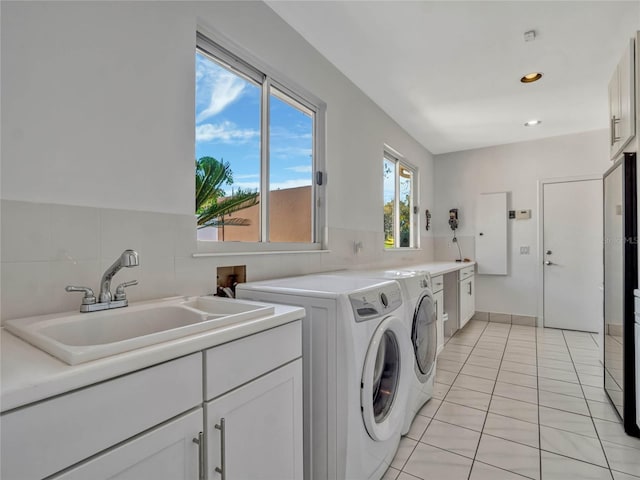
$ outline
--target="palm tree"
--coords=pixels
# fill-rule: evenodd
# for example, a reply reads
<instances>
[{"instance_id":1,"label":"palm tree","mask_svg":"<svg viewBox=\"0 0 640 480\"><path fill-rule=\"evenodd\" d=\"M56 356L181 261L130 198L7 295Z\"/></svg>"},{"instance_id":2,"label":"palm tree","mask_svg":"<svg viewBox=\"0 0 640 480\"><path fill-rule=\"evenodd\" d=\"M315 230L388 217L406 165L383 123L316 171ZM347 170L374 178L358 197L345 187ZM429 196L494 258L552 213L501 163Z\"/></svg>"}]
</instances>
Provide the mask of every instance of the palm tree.
<instances>
[{"instance_id":1,"label":"palm tree","mask_svg":"<svg viewBox=\"0 0 640 480\"><path fill-rule=\"evenodd\" d=\"M195 207L198 229L209 227L219 227L227 225L249 225L249 220L241 218L223 220L224 216L255 205L259 203L258 192L239 189L231 196L226 196L223 185L231 185L233 181L233 175L229 163L206 156L196 160L196 198Z\"/></svg>"}]
</instances>

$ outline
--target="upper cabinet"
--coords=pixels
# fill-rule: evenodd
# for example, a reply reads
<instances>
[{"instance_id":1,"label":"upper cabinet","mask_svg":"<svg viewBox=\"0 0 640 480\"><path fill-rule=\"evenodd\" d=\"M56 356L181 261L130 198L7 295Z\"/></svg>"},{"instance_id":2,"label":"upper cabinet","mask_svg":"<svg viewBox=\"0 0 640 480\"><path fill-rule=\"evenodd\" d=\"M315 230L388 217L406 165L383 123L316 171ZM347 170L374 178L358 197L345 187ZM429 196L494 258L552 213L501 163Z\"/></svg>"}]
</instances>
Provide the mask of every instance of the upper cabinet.
<instances>
[{"instance_id":1,"label":"upper cabinet","mask_svg":"<svg viewBox=\"0 0 640 480\"><path fill-rule=\"evenodd\" d=\"M610 158L614 160L635 135L635 42L633 38L629 43L613 74L609 84L609 117L610 139Z\"/></svg>"}]
</instances>

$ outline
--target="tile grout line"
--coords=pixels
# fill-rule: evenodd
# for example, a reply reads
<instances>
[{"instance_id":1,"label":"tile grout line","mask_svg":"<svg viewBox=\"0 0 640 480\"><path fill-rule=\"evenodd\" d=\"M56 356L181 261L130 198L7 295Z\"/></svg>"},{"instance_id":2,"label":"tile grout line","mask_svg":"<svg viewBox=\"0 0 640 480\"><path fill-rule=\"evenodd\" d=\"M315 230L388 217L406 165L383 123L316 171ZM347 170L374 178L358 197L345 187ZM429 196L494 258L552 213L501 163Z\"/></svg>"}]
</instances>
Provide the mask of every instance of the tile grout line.
<instances>
[{"instance_id":1,"label":"tile grout line","mask_svg":"<svg viewBox=\"0 0 640 480\"><path fill-rule=\"evenodd\" d=\"M498 372L490 396L489 402L478 441L474 454L473 460L466 480L471 480L471 475L473 470L473 466L475 462L486 424L487 419L489 414L489 410L492 402L495 389L497 382L497 377L499 376L500 370L509 341L509 337L511 336L512 325L510 323L506 339L498 368ZM484 333L485 330L482 331L481 338Z\"/></svg>"},{"instance_id":2,"label":"tile grout line","mask_svg":"<svg viewBox=\"0 0 640 480\"><path fill-rule=\"evenodd\" d=\"M614 478L610 463L606 452L596 425L593 416L591 412L591 408L589 404L586 399L583 388L582 383L579 383L582 393L584 398L583 399L587 407L587 409L599 443L601 447L610 476ZM568 343L566 337L564 329L562 333L565 343L569 352L569 356L571 360L577 375L577 371L571 350Z\"/></svg>"},{"instance_id":3,"label":"tile grout line","mask_svg":"<svg viewBox=\"0 0 640 480\"><path fill-rule=\"evenodd\" d=\"M404 468L409 460L412 454L414 453L417 446L420 442L420 440L433 421L445 398L441 399L436 399L440 401L440 403L436 409L433 414L429 419L426 426L424 431L420 437L420 439L416 440L416 444L398 470L399 470L399 473L407 473L409 475L414 476L406 472L404 472ZM434 364L434 370L433 375L434 383L435 385L435 376L437 373L437 363L438 353L436 353L436 361ZM445 341L443 347L443 352L444 349L457 332L449 338L449 339ZM404 438L408 438L411 440L415 440L408 436L408 431L406 436L404 434ZM469 354L468 353L466 358L464 363L463 361L463 367L466 360ZM412 425L415 420L415 415L412 421ZM416 412L416 416L419 415L419 411ZM459 371L454 379L459 375ZM436 398L432 396L431 400ZM403 437L401 435L401 441ZM428 403L429 399L425 404ZM421 409L425 406L423 405Z\"/></svg>"},{"instance_id":4,"label":"tile grout line","mask_svg":"<svg viewBox=\"0 0 640 480\"><path fill-rule=\"evenodd\" d=\"M536 329L535 337L536 357L536 377L538 406L537 410L538 414L538 442L539 464L539 475L541 480L543 479L542 458L541 428L540 407L540 379L539 372L538 341L538 330Z\"/></svg>"},{"instance_id":5,"label":"tile grout line","mask_svg":"<svg viewBox=\"0 0 640 480\"><path fill-rule=\"evenodd\" d=\"M432 417L430 419L423 433L420 437L421 438L416 441L416 444L411 451L402 465L400 469L400 473L406 473L410 475L412 475L408 472L404 472L404 468L417 447L422 437L431 424L432 423L445 400L444 398L440 399L440 403L434 412ZM455 381L466 364L467 361L473 349L479 340L486 329L489 323L490 322L486 322L486 324L482 330L470 352L467 354L460 370L456 375L453 382L455 382ZM459 329L458 331L453 334L445 344L443 347L443 351L446 346L454 336L463 330ZM436 361L434 366L437 371L437 355L436 357ZM453 383L452 384L447 391L447 392L444 396L445 398L449 391ZM435 376L436 372L434 370L434 384L435 382ZM405 438L407 438L406 435Z\"/></svg>"}]
</instances>

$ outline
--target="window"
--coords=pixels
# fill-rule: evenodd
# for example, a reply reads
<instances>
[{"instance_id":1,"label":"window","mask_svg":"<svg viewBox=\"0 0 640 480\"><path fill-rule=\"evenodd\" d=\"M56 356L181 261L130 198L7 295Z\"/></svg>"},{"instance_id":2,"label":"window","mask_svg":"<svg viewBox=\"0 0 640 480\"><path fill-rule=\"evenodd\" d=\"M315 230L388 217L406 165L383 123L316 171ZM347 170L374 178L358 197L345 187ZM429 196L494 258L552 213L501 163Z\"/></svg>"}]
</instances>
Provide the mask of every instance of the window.
<instances>
[{"instance_id":1,"label":"window","mask_svg":"<svg viewBox=\"0 0 640 480\"><path fill-rule=\"evenodd\" d=\"M384 245L385 249L400 248L414 248L418 245L415 239L416 233L414 206L415 202L415 189L414 180L416 176L415 169L397 157L385 151L383 158L383 203Z\"/></svg>"},{"instance_id":2,"label":"window","mask_svg":"<svg viewBox=\"0 0 640 480\"><path fill-rule=\"evenodd\" d=\"M198 239L223 242L315 243L318 226L317 204L318 188L314 181L316 171L320 171L317 152L319 102L310 100L280 81L245 62L227 50L198 34L195 58L196 72L195 142L196 162L196 215L198 219Z\"/></svg>"}]
</instances>

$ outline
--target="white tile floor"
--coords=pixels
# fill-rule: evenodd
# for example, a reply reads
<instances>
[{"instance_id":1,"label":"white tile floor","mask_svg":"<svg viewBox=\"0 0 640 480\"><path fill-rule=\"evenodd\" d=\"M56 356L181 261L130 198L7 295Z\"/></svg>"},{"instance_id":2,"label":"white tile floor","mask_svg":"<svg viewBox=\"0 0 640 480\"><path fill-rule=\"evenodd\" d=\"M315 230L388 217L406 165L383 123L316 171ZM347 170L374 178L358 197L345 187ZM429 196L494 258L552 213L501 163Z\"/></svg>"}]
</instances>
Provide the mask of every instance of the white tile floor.
<instances>
[{"instance_id":1,"label":"white tile floor","mask_svg":"<svg viewBox=\"0 0 640 480\"><path fill-rule=\"evenodd\" d=\"M448 342L438 360L434 398L425 405L416 417L407 436L402 439L396 457L383 480L514 480L526 478L538 480L640 480L640 440L626 435L602 388L602 373L599 361L598 337L587 333L545 329L505 324L472 321Z\"/></svg>"}]
</instances>

